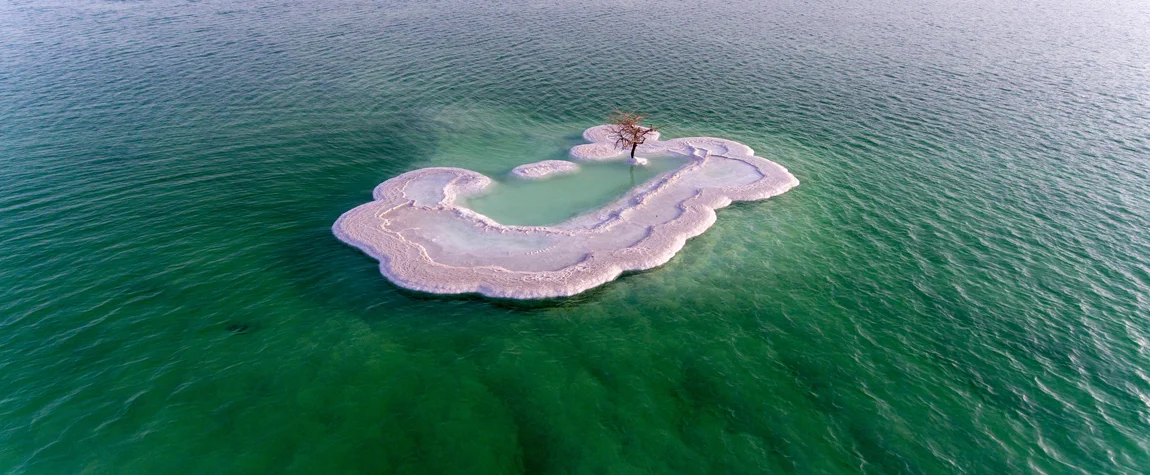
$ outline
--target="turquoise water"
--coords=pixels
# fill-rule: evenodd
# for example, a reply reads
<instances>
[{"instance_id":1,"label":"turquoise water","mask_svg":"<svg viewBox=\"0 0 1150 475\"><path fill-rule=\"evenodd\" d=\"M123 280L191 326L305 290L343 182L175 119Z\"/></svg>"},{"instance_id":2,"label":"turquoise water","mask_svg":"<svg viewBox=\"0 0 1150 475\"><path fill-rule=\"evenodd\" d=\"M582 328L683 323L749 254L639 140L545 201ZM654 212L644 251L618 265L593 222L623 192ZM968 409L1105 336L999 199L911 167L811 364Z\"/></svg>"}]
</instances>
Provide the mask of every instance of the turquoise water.
<instances>
[{"instance_id":1,"label":"turquoise water","mask_svg":"<svg viewBox=\"0 0 1150 475\"><path fill-rule=\"evenodd\" d=\"M650 161L647 165L633 167L622 161L611 161L603 163L581 163L579 173L557 176L544 180L524 180L508 176L500 177L482 194L463 200L462 204L503 224L516 225L552 225L582 214L596 210L620 198L633 187L677 169L689 162L686 157L674 155L645 157Z\"/></svg>"},{"instance_id":2,"label":"turquoise water","mask_svg":"<svg viewBox=\"0 0 1150 475\"><path fill-rule=\"evenodd\" d=\"M602 473L1144 473L1150 465L1150 97L1150 5L1140 1L948 2L586 2L547 7L519 2L150 1L26 0L0 6L0 473ZM425 166L458 166L498 176L518 164L562 156L582 131L618 107L647 111L668 137L705 135L736 139L791 170L803 184L782 197L721 209L717 224L667 264L568 299L531 304L400 291L381 277L374 261L332 237L329 226L385 179Z\"/></svg>"}]
</instances>

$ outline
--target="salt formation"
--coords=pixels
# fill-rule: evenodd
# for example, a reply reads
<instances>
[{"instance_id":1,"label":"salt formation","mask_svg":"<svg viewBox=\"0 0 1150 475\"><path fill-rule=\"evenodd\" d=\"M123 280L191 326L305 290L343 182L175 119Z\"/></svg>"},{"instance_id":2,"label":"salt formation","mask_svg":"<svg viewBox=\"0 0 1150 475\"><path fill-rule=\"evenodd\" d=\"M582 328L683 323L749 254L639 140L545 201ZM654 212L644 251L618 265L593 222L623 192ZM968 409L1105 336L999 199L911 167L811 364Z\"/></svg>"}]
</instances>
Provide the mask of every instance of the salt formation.
<instances>
[{"instance_id":1,"label":"salt formation","mask_svg":"<svg viewBox=\"0 0 1150 475\"><path fill-rule=\"evenodd\" d=\"M379 260L381 272L396 284L406 288L433 293L477 293L491 297L525 299L570 296L616 279L622 272L644 270L667 263L688 239L702 233L716 221L715 211L735 201L763 200L798 186L798 180L780 165L755 155L751 148L733 141L708 137L659 140L655 135L637 149L640 154L651 156L677 154L691 158L686 165L632 188L626 195L602 208L553 226L506 226L459 204L462 198L483 194L492 181L484 175L460 168L426 168L404 173L375 187L374 200L344 213L333 226L336 237ZM592 127L582 134L590 143L572 147L570 154L575 160L623 160L628 154L616 148L610 137L610 125Z\"/></svg>"},{"instance_id":2,"label":"salt formation","mask_svg":"<svg viewBox=\"0 0 1150 475\"><path fill-rule=\"evenodd\" d=\"M523 179L541 180L555 176L575 173L579 171L579 167L574 163L562 160L547 160L518 166L511 170L511 174L516 177Z\"/></svg>"}]
</instances>

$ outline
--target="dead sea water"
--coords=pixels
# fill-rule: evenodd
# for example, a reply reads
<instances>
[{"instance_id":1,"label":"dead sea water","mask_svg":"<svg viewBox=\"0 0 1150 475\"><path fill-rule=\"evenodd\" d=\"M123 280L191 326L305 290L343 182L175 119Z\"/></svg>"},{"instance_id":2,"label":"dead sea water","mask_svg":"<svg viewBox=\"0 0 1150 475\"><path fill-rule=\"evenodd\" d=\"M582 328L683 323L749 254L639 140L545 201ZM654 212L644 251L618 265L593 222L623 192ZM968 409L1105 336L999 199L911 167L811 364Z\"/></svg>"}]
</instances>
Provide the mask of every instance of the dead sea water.
<instances>
[{"instance_id":1,"label":"dead sea water","mask_svg":"<svg viewBox=\"0 0 1150 475\"><path fill-rule=\"evenodd\" d=\"M1139 1L947 2L572 2L550 7L523 2L75 1L27 0L0 4L0 458L2 473L951 473L1144 473L1150 460L1150 40L1150 6ZM502 178L515 165L562 157L583 131L617 107L648 111L667 137L712 136L736 139L791 170L803 186L764 202L734 204L666 266L624 278L573 298L531 303L427 295L399 290L380 275L374 261L331 236L330 224L385 179L424 166L455 166Z\"/></svg>"}]
</instances>

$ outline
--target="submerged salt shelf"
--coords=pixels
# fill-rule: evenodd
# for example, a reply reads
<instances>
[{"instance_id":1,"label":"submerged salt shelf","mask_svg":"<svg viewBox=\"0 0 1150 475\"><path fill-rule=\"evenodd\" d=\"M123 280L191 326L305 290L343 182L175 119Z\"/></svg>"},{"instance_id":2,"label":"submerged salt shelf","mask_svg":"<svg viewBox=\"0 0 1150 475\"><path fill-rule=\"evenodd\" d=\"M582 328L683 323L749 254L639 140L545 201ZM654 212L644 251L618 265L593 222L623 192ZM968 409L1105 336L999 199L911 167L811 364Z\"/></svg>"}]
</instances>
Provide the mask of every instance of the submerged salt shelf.
<instances>
[{"instance_id":1,"label":"submerged salt shelf","mask_svg":"<svg viewBox=\"0 0 1150 475\"><path fill-rule=\"evenodd\" d=\"M380 271L398 286L435 293L478 293L492 297L524 299L570 296L613 280L623 272L653 268L669 261L688 239L704 232L716 219L715 210L736 201L761 200L780 194L799 184L795 177L778 164L754 155L753 149L733 141L708 137L686 138L658 141L657 136L638 148L639 155L678 155L690 158L684 166L635 187L621 198L597 210L551 226L507 226L461 205L465 198L483 194L492 181L480 173L458 168L426 168L404 173L375 187L374 200L344 213L332 227L336 237L380 260ZM626 160L628 154L616 148L610 138L610 126L596 126L582 134L590 143L572 147L570 154L574 160Z\"/></svg>"}]
</instances>

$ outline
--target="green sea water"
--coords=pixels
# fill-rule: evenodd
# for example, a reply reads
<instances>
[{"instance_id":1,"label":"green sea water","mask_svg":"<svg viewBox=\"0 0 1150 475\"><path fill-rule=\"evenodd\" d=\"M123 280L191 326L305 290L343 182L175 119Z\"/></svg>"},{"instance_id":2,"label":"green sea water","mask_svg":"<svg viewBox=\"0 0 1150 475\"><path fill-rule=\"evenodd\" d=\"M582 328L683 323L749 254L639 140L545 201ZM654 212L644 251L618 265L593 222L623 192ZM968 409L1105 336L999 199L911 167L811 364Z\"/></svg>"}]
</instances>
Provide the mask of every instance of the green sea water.
<instances>
[{"instance_id":1,"label":"green sea water","mask_svg":"<svg viewBox=\"0 0 1150 475\"><path fill-rule=\"evenodd\" d=\"M618 2L336 1L15 0L0 4L0 473L977 473L1147 473L1150 463L1150 4L1137 0L725 2ZM619 107L647 112L667 137L714 136L740 141L792 171L803 184L780 197L719 210L717 223L661 268L635 274L571 298L530 303L401 291L381 276L375 261L333 237L329 228L341 213L368 200L375 184L427 165L463 167L501 179L515 165L563 156L581 132Z\"/></svg>"}]
</instances>

